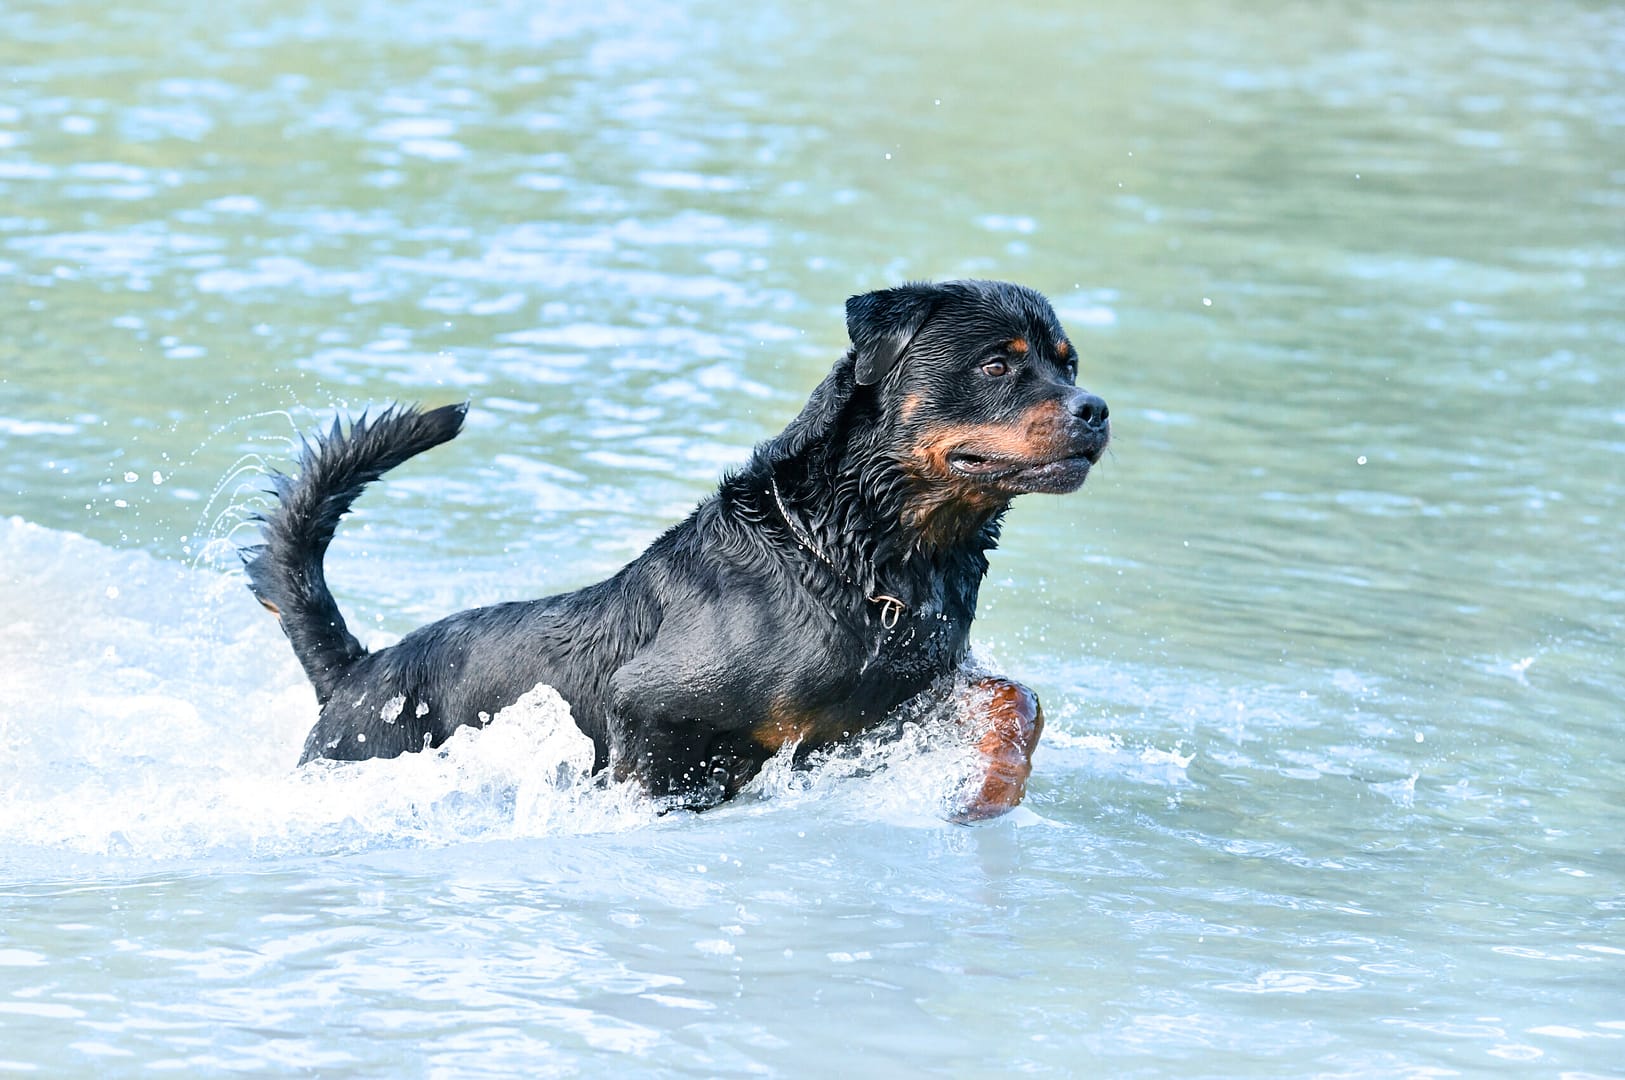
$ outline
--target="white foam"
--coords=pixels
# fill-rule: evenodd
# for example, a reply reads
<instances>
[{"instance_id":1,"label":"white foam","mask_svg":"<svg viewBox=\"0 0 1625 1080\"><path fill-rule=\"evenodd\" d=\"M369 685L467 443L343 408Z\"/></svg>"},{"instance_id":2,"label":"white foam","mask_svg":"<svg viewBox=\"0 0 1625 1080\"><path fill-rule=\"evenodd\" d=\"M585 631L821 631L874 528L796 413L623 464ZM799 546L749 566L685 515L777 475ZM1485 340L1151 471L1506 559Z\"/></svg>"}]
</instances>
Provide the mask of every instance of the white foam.
<instances>
[{"instance_id":1,"label":"white foam","mask_svg":"<svg viewBox=\"0 0 1625 1080\"><path fill-rule=\"evenodd\" d=\"M314 696L277 627L250 598L241 577L167 563L140 552L117 552L70 533L48 530L15 518L0 521L0 609L9 615L0 626L0 774L8 778L0 809L0 836L8 843L162 859L224 850L245 854L336 851L404 843L451 843L477 838L628 828L654 820L656 809L633 794L588 783L592 749L553 690L540 687L500 713L486 730L465 729L440 749L389 760L293 767L317 711Z\"/></svg>"},{"instance_id":2,"label":"white foam","mask_svg":"<svg viewBox=\"0 0 1625 1080\"><path fill-rule=\"evenodd\" d=\"M811 768L793 768L794 745L787 745L768 761L742 794L770 800L767 804L774 810L815 805L821 817L837 816L861 821L880 820L896 824L937 827L970 801L981 778L979 753L947 717L923 716L903 726L901 737L893 741L861 741L835 751L816 755Z\"/></svg>"},{"instance_id":3,"label":"white foam","mask_svg":"<svg viewBox=\"0 0 1625 1080\"><path fill-rule=\"evenodd\" d=\"M1083 770L1105 775L1131 777L1139 781L1177 786L1188 781L1188 768L1195 755L1151 746L1129 746L1116 734L1076 734L1051 727L1046 731L1035 759L1041 766L1045 757L1064 759L1068 770Z\"/></svg>"},{"instance_id":4,"label":"white foam","mask_svg":"<svg viewBox=\"0 0 1625 1080\"><path fill-rule=\"evenodd\" d=\"M241 573L179 565L14 519L0 520L0 716L0 773L7 789L0 801L0 843L149 859L332 853L402 845L443 845L478 840L624 830L660 821L659 809L630 786L589 779L593 744L575 727L565 702L550 688L540 685L479 729L465 727L439 748L386 760L294 766L317 711L313 693L274 621L250 598ZM895 744L855 746L798 771L785 750L747 788L737 812L805 814L812 803L820 816L940 827L975 783L976 752L942 720L912 724ZM399 718L403 707L391 700L380 707Z\"/></svg>"}]
</instances>

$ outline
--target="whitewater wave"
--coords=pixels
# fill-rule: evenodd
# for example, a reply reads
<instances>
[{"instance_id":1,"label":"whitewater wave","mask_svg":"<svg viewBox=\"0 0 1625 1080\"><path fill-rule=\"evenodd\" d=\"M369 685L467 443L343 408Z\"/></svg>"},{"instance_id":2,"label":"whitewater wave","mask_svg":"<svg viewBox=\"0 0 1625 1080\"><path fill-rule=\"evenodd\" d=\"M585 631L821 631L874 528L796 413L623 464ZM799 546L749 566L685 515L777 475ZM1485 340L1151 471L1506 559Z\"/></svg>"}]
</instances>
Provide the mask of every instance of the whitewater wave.
<instances>
[{"instance_id":1,"label":"whitewater wave","mask_svg":"<svg viewBox=\"0 0 1625 1080\"><path fill-rule=\"evenodd\" d=\"M572 723L567 705L550 687L538 686L480 730L464 729L439 748L392 759L293 767L317 711L314 695L280 632L248 595L240 574L165 562L144 552L113 550L84 537L11 518L0 523L0 708L0 772L8 788L0 804L0 843L158 860L206 855L279 856L641 828L669 818L631 787L589 778L592 744ZM849 749L797 770L784 752L723 813L793 812L815 802L820 814L936 826L965 795L974 772L974 751L940 725L928 721L907 726L898 741Z\"/></svg>"}]
</instances>

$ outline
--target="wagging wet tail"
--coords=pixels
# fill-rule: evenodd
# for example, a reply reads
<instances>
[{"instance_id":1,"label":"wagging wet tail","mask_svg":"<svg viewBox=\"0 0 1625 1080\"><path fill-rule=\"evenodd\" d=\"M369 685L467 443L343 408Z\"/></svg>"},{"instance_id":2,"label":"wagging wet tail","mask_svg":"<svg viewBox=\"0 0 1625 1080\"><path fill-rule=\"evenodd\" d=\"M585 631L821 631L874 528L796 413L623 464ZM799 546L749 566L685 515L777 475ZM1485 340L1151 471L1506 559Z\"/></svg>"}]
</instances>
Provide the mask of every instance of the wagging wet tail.
<instances>
[{"instance_id":1,"label":"wagging wet tail","mask_svg":"<svg viewBox=\"0 0 1625 1080\"><path fill-rule=\"evenodd\" d=\"M277 472L270 473L277 505L259 518L263 544L242 552L252 591L261 604L277 616L321 703L325 704L354 663L367 653L348 629L324 578L323 560L341 518L370 483L412 457L452 439L460 432L468 406L465 402L424 412L414 407L392 406L371 419L363 415L346 434L336 419L328 436L305 442L296 478Z\"/></svg>"}]
</instances>

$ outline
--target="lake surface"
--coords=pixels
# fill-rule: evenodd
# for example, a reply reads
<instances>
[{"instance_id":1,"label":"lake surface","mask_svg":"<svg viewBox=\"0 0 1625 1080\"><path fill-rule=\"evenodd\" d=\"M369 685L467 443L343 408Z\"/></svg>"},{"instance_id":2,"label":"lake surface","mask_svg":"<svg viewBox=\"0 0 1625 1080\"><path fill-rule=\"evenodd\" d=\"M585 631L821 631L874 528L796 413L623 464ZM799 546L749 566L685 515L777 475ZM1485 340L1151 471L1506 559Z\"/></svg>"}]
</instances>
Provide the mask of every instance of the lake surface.
<instances>
[{"instance_id":1,"label":"lake surface","mask_svg":"<svg viewBox=\"0 0 1625 1080\"><path fill-rule=\"evenodd\" d=\"M1625 575L1625 9L1604 3L1367 5L850 5L164 2L128 7L28 0L0 7L0 1072L52 1074L603 1075L1619 1076L1625 1059ZM465 434L376 487L341 533L327 568L353 628L377 644L457 608L579 587L622 565L788 419L844 346L843 299L906 278L1013 278L1051 295L1114 419L1115 447L1079 495L1018 502L983 593L978 650L1041 692L1051 718L1027 806L997 823L961 829L940 820L955 749L904 745L808 774L773 773L718 812L662 817L624 793L553 782L559 715L543 706L431 756L295 772L315 701L277 628L248 596L234 554L268 467L286 464L297 432L393 399L474 402Z\"/></svg>"}]
</instances>

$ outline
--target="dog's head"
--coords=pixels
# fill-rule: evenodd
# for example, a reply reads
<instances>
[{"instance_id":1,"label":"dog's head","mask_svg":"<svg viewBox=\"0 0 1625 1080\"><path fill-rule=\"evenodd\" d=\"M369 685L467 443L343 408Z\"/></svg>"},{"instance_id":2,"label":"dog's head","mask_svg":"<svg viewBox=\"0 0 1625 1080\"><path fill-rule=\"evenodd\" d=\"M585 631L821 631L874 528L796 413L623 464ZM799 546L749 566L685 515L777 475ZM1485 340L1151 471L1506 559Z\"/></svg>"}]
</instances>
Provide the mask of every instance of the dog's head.
<instances>
[{"instance_id":1,"label":"dog's head","mask_svg":"<svg viewBox=\"0 0 1625 1080\"><path fill-rule=\"evenodd\" d=\"M1002 282L958 281L936 284L910 284L853 297L846 305L855 383L874 392L888 454L908 480L903 513L907 524L946 540L971 523L1003 508L1016 495L1034 492L1063 493L1077 490L1108 444L1110 432L1106 402L1076 385L1077 355L1047 300L1034 290Z\"/></svg>"}]
</instances>

